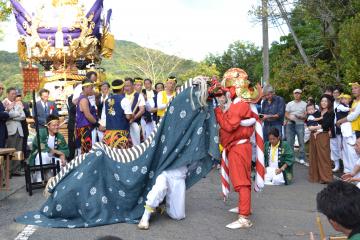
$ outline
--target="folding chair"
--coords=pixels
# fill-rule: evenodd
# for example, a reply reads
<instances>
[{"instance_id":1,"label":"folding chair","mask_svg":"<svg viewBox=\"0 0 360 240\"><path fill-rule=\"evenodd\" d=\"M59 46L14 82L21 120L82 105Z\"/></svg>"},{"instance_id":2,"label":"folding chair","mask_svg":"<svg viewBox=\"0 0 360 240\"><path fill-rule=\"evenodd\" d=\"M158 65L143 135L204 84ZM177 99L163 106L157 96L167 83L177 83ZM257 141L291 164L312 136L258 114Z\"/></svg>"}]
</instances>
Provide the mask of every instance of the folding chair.
<instances>
[{"instance_id":1,"label":"folding chair","mask_svg":"<svg viewBox=\"0 0 360 240\"><path fill-rule=\"evenodd\" d=\"M33 182L32 175L34 173L38 171L43 171L42 177L46 178L45 177L45 172L48 170L52 170L54 176L56 176L56 174L60 172L60 165L58 160L56 163L55 158L52 158L52 163L32 166L28 165L30 164L25 164L25 171L26 191L30 194L28 195L32 196L32 191L35 189L45 188L47 181L46 179L42 179L42 181L38 182Z\"/></svg>"}]
</instances>

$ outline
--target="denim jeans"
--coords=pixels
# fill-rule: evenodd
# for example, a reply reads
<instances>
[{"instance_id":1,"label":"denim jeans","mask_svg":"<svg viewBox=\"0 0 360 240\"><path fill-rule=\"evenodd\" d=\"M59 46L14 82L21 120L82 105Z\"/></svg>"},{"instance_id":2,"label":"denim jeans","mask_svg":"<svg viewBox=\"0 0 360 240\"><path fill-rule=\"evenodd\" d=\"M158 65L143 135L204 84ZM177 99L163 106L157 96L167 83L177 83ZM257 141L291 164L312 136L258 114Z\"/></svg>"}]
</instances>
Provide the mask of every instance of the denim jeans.
<instances>
[{"instance_id":1,"label":"denim jeans","mask_svg":"<svg viewBox=\"0 0 360 240\"><path fill-rule=\"evenodd\" d=\"M299 146L299 158L305 160L306 160L305 150L304 137L304 123L300 123L296 124L292 123L288 123L286 126L286 137L287 141L292 149L294 148L295 136L296 135L297 135Z\"/></svg>"},{"instance_id":2,"label":"denim jeans","mask_svg":"<svg viewBox=\"0 0 360 240\"><path fill-rule=\"evenodd\" d=\"M268 134L271 129L274 128L278 129L280 134L281 140L282 138L282 125L264 125L263 130L263 134L264 142L268 141Z\"/></svg>"}]
</instances>

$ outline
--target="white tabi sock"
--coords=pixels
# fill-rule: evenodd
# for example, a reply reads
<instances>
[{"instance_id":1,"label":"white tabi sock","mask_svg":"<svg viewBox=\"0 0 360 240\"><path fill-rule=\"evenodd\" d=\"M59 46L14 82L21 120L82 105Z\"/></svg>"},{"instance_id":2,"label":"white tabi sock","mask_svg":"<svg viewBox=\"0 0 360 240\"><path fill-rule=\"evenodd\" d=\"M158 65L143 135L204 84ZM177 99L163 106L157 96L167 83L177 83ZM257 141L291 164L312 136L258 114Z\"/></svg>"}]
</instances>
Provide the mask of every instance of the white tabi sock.
<instances>
[{"instance_id":1,"label":"white tabi sock","mask_svg":"<svg viewBox=\"0 0 360 240\"><path fill-rule=\"evenodd\" d=\"M148 222L150 218L152 212L154 212L153 208L150 208L152 207L146 205L145 208L142 218L142 220L146 221Z\"/></svg>"}]
</instances>

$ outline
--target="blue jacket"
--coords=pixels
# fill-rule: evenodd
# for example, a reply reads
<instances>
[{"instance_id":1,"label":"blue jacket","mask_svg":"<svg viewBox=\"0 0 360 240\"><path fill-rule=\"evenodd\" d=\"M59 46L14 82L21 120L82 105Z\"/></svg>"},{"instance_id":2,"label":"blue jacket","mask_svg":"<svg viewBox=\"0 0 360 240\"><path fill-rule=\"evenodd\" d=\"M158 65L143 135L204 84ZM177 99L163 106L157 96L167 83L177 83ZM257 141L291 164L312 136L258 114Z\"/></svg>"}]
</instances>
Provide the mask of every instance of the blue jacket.
<instances>
[{"instance_id":1,"label":"blue jacket","mask_svg":"<svg viewBox=\"0 0 360 240\"><path fill-rule=\"evenodd\" d=\"M105 103L106 115L107 113L106 120L106 129L109 130L124 130L129 131L130 129L130 125L128 121L124 112L124 110L121 106L121 101L125 98L125 94L114 94L109 96Z\"/></svg>"}]
</instances>

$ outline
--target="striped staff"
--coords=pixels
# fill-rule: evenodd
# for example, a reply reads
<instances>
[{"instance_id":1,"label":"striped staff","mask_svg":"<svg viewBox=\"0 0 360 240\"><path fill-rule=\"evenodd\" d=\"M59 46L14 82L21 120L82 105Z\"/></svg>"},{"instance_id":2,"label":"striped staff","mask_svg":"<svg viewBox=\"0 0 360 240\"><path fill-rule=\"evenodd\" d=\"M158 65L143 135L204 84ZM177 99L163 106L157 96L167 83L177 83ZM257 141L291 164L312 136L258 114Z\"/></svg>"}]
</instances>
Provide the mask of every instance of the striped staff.
<instances>
[{"instance_id":1,"label":"striped staff","mask_svg":"<svg viewBox=\"0 0 360 240\"><path fill-rule=\"evenodd\" d=\"M264 186L265 167L264 160L264 144L263 135L262 124L260 118L259 118L257 109L255 104L250 104L250 105L252 112L256 118L255 129L256 152L256 167L255 165L256 175L255 179L254 190L257 192L261 190Z\"/></svg>"},{"instance_id":2,"label":"striped staff","mask_svg":"<svg viewBox=\"0 0 360 240\"><path fill-rule=\"evenodd\" d=\"M230 184L229 175L228 160L226 155L226 151L225 148L222 152L221 165L221 174L222 190L222 194L225 202L228 197L228 195L230 191Z\"/></svg>"}]
</instances>

